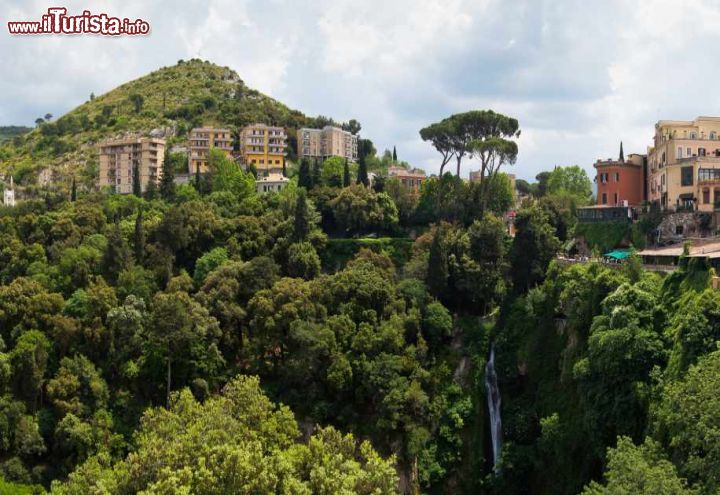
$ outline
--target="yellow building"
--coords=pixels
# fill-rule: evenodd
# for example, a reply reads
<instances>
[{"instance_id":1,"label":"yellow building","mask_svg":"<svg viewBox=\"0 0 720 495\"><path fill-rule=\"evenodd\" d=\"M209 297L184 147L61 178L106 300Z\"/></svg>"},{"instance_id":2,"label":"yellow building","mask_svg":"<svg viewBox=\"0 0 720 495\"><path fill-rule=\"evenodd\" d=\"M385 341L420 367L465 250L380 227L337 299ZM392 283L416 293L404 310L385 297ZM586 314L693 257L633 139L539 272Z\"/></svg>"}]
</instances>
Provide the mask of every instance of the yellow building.
<instances>
[{"instance_id":1,"label":"yellow building","mask_svg":"<svg viewBox=\"0 0 720 495\"><path fill-rule=\"evenodd\" d=\"M253 164L257 170L259 175L266 176L274 172L282 173L285 159L285 150L287 137L283 127L268 126L264 124L254 124L243 128L240 134L240 150L243 163L247 165Z\"/></svg>"},{"instance_id":2,"label":"yellow building","mask_svg":"<svg viewBox=\"0 0 720 495\"><path fill-rule=\"evenodd\" d=\"M658 203L663 209L670 210L686 209L690 210L713 211L716 205L720 205L720 121L720 117L701 117L689 121L661 120L655 126L654 145L648 148L647 195L649 201Z\"/></svg>"},{"instance_id":3,"label":"yellow building","mask_svg":"<svg viewBox=\"0 0 720 495\"><path fill-rule=\"evenodd\" d=\"M151 181L157 183L161 176L165 153L166 140L157 138L137 137L130 137L122 139L103 141L97 145L99 152L99 176L98 183L99 187L111 186L118 194L128 194L133 192L133 175L136 168L140 175L140 184L143 192Z\"/></svg>"},{"instance_id":4,"label":"yellow building","mask_svg":"<svg viewBox=\"0 0 720 495\"><path fill-rule=\"evenodd\" d=\"M232 134L229 129L219 128L195 128L190 131L189 140L189 173L195 173L199 169L202 174L208 171L208 156L210 148L216 148L224 151L229 158L232 153Z\"/></svg>"}]
</instances>

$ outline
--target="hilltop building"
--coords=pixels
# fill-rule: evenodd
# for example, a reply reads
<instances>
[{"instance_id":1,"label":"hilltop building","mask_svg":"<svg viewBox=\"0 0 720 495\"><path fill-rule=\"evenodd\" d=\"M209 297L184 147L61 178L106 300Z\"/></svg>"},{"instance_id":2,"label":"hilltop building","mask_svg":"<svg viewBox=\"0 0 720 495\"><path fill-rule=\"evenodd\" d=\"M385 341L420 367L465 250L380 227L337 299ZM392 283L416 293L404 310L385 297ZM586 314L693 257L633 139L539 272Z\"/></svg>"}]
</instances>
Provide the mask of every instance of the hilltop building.
<instances>
[{"instance_id":1,"label":"hilltop building","mask_svg":"<svg viewBox=\"0 0 720 495\"><path fill-rule=\"evenodd\" d=\"M708 117L700 116L691 121L661 120L656 123L653 145L648 148L648 176L647 185L649 201L657 203L665 210L694 210L710 212L714 211L716 205L720 206L720 135L720 117Z\"/></svg>"},{"instance_id":2,"label":"hilltop building","mask_svg":"<svg viewBox=\"0 0 720 495\"><path fill-rule=\"evenodd\" d=\"M97 145L99 152L99 187L112 187L117 193L128 194L133 192L133 174L136 167L139 173L141 188L144 192L151 181L157 183L162 173L166 142L165 139L144 137L127 137L127 138L103 141Z\"/></svg>"},{"instance_id":3,"label":"hilltop building","mask_svg":"<svg viewBox=\"0 0 720 495\"><path fill-rule=\"evenodd\" d=\"M240 134L240 151L241 161L247 165L253 164L258 172L258 176L262 177L271 175L273 173L282 173L285 161L285 152L287 136L283 127L269 126L262 124L254 124L243 128Z\"/></svg>"},{"instance_id":4,"label":"hilltop building","mask_svg":"<svg viewBox=\"0 0 720 495\"><path fill-rule=\"evenodd\" d=\"M189 137L189 172L194 173L199 169L202 174L208 171L208 156L210 148L216 148L222 150L230 158L232 154L232 134L229 129L204 127L191 129Z\"/></svg>"},{"instance_id":5,"label":"hilltop building","mask_svg":"<svg viewBox=\"0 0 720 495\"><path fill-rule=\"evenodd\" d=\"M402 167L394 166L390 166L388 169L388 178L397 178L401 184L403 186L414 191L418 192L427 178L425 173L423 170L415 168L409 170Z\"/></svg>"},{"instance_id":6,"label":"hilltop building","mask_svg":"<svg viewBox=\"0 0 720 495\"><path fill-rule=\"evenodd\" d=\"M4 188L3 200L3 204L6 206L14 207L16 203L15 202L15 194L13 178L14 177L10 176L10 181L9 188Z\"/></svg>"},{"instance_id":7,"label":"hilltop building","mask_svg":"<svg viewBox=\"0 0 720 495\"><path fill-rule=\"evenodd\" d=\"M337 156L342 158L346 158L351 161L357 161L358 157L358 136L351 133L340 128L328 125L322 129L302 128L297 131L298 153L298 158L317 158L326 159L332 156Z\"/></svg>"},{"instance_id":8,"label":"hilltop building","mask_svg":"<svg viewBox=\"0 0 720 495\"><path fill-rule=\"evenodd\" d=\"M646 198L646 185L647 156L638 154L630 154L626 160L623 155L621 143L621 151L618 160L609 159L605 160L598 159L594 165L596 172L595 180L597 187L596 205L601 206L611 206L638 207Z\"/></svg>"}]
</instances>

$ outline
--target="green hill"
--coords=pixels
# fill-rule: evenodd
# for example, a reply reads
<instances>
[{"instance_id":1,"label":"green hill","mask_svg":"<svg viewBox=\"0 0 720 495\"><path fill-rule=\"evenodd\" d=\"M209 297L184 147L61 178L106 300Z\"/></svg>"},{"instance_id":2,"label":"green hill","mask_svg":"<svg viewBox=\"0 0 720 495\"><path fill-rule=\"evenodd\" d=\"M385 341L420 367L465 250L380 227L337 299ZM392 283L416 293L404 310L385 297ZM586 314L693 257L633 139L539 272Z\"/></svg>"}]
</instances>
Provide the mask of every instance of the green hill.
<instances>
[{"instance_id":1,"label":"green hill","mask_svg":"<svg viewBox=\"0 0 720 495\"><path fill-rule=\"evenodd\" d=\"M97 159L93 144L102 139L133 131L148 133L153 130L166 130L170 144L184 141L188 130L200 125L221 125L236 128L256 122L279 125L292 129L312 123L312 119L247 86L233 70L200 60L180 61L175 66L162 68L138 79L128 82L105 94L95 97L54 121L45 123L17 139L0 143L0 172L10 171L18 182L30 184L35 180L38 171L51 166L60 177L78 173L90 182Z\"/></svg>"},{"instance_id":2,"label":"green hill","mask_svg":"<svg viewBox=\"0 0 720 495\"><path fill-rule=\"evenodd\" d=\"M33 129L32 128L21 126L0 126L0 144L11 140L18 136L20 136L29 132Z\"/></svg>"}]
</instances>

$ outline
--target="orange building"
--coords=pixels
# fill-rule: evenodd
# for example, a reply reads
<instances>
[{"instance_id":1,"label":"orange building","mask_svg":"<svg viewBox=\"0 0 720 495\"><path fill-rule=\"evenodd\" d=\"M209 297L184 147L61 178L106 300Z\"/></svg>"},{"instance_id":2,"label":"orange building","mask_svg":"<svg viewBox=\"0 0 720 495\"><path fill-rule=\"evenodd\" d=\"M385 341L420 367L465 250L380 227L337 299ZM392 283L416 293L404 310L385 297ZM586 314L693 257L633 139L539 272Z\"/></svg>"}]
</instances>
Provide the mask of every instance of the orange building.
<instances>
[{"instance_id":1,"label":"orange building","mask_svg":"<svg viewBox=\"0 0 720 495\"><path fill-rule=\"evenodd\" d=\"M645 168L646 159L644 155L630 154L627 160L622 159L616 160L598 160L594 165L596 171L597 197L596 204L608 206L638 206L645 200Z\"/></svg>"}]
</instances>

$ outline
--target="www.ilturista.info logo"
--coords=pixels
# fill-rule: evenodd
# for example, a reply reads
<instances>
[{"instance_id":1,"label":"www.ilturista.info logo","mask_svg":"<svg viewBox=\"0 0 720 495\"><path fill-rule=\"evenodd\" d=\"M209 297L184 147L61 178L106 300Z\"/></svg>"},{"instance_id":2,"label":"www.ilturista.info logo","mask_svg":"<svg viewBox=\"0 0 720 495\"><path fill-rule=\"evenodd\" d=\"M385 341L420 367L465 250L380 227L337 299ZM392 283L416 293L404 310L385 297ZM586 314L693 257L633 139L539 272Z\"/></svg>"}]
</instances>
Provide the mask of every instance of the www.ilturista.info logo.
<instances>
[{"instance_id":1,"label":"www.ilturista.info logo","mask_svg":"<svg viewBox=\"0 0 720 495\"><path fill-rule=\"evenodd\" d=\"M64 34L95 34L111 36L130 35L144 35L149 33L150 29L149 23L141 19L132 20L125 18L111 17L104 13L94 14L86 10L80 15L68 16L66 8L57 7L47 9L47 14L42 16L40 21L12 21L7 23L10 34L19 35Z\"/></svg>"}]
</instances>

